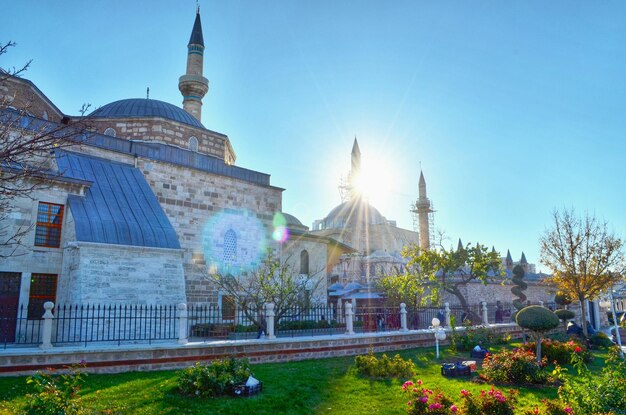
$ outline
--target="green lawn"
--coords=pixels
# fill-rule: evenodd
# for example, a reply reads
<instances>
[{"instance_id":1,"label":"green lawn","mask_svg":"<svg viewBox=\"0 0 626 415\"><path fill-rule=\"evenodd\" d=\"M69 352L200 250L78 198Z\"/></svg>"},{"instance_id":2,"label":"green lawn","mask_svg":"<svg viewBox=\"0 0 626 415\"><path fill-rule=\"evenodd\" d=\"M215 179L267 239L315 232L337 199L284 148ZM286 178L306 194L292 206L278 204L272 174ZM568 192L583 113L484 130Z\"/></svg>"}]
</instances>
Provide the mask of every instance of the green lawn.
<instances>
[{"instance_id":1,"label":"green lawn","mask_svg":"<svg viewBox=\"0 0 626 415\"><path fill-rule=\"evenodd\" d=\"M110 375L89 374L80 394L83 402L93 413L102 414L307 414L403 414L406 403L400 387L405 380L372 380L361 377L354 372L354 357L347 357L283 363L253 365L253 370L257 378L264 382L264 391L258 396L246 398L197 399L179 396L176 392L176 371L138 372ZM403 357L413 359L419 369L416 378L422 379L427 387L442 389L455 398L459 390L464 388L473 392L489 388L489 385L480 385L464 380L443 378L440 374L439 363L435 361L433 349L413 349L400 352ZM0 414L19 414L30 390L25 377L13 378L0 378ZM514 388L520 391L518 408L525 407L530 408L545 398L556 398L556 388ZM606 353L595 351L596 359L589 367L596 372L602 367ZM456 358L444 351L443 359L450 362ZM467 360L467 354L461 354L458 359Z\"/></svg>"}]
</instances>

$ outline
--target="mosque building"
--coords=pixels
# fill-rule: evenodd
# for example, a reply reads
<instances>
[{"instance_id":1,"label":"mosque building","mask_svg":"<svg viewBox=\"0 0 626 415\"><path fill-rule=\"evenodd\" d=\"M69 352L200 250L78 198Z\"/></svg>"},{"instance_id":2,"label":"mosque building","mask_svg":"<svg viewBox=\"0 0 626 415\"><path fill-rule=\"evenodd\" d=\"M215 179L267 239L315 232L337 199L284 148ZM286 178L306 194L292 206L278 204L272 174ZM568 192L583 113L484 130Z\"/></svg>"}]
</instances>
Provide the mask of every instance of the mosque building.
<instances>
[{"instance_id":1,"label":"mosque building","mask_svg":"<svg viewBox=\"0 0 626 415\"><path fill-rule=\"evenodd\" d=\"M121 99L98 108L85 119L66 115L30 80L5 75L0 86L0 100L9 104L2 108L2 123L19 120L11 134L33 134L47 129L76 130L72 145L57 149L50 159L48 185L35 188L29 196L14 200L11 211L0 224L8 236L28 228L19 246L0 246L0 296L6 305L28 305L29 316L40 318L43 302L52 301L58 304L151 304L206 303L220 306L228 300L209 278L210 273L245 275L257 269L268 249L280 252L301 275L321 270L321 280L312 294L319 302L326 299L326 275L341 255L355 250L331 235L312 234L293 216L282 212L282 189L270 182L270 175L235 165L236 154L228 135L208 129L202 122L202 101L210 86L203 73L204 43L200 13L198 9L188 44L186 71L177 84L183 97L183 108L151 98ZM272 239L279 226L287 228L291 235L288 241ZM88 131L76 129L87 122Z\"/></svg>"}]
</instances>

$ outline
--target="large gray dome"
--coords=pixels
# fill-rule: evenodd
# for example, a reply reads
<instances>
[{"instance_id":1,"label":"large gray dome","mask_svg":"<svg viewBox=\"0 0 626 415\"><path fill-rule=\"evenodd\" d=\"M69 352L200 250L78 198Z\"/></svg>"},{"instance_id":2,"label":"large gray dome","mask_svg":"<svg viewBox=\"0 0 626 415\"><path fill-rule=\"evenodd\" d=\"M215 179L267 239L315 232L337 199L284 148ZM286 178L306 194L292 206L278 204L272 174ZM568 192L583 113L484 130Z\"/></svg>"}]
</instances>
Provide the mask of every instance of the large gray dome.
<instances>
[{"instance_id":1,"label":"large gray dome","mask_svg":"<svg viewBox=\"0 0 626 415\"><path fill-rule=\"evenodd\" d=\"M382 224L388 223L386 219L380 212L361 197L357 197L347 202L342 203L330 211L328 215L321 221L321 229L338 229L346 227L352 227L359 223L371 225Z\"/></svg>"},{"instance_id":2,"label":"large gray dome","mask_svg":"<svg viewBox=\"0 0 626 415\"><path fill-rule=\"evenodd\" d=\"M130 118L159 117L183 123L199 128L205 127L194 117L183 109L162 101L151 99L133 98L135 99L126 99L113 102L105 105L92 112L90 116L97 118Z\"/></svg>"}]
</instances>

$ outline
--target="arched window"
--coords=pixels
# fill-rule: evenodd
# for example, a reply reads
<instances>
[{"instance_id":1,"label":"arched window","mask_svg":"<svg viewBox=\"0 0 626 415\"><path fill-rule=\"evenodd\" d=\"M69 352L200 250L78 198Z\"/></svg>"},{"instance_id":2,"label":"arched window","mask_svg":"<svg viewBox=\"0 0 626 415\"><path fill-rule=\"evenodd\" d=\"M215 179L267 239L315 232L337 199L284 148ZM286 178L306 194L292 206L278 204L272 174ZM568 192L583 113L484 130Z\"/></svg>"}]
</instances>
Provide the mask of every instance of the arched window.
<instances>
[{"instance_id":1,"label":"arched window","mask_svg":"<svg viewBox=\"0 0 626 415\"><path fill-rule=\"evenodd\" d=\"M224 240L223 249L223 253L224 265L232 265L236 262L237 244L237 237L235 233L231 228L225 233Z\"/></svg>"},{"instance_id":2,"label":"arched window","mask_svg":"<svg viewBox=\"0 0 626 415\"><path fill-rule=\"evenodd\" d=\"M104 130L104 135L110 136L112 137L116 137L116 130L113 128L109 127Z\"/></svg>"},{"instance_id":3,"label":"arched window","mask_svg":"<svg viewBox=\"0 0 626 415\"><path fill-rule=\"evenodd\" d=\"M199 143L197 138L194 136L193 136L189 138L188 145L188 149L194 152L197 152L198 150Z\"/></svg>"},{"instance_id":4,"label":"arched window","mask_svg":"<svg viewBox=\"0 0 626 415\"><path fill-rule=\"evenodd\" d=\"M300 274L304 274L308 275L309 273L309 255L307 250L302 250L300 254Z\"/></svg>"}]
</instances>

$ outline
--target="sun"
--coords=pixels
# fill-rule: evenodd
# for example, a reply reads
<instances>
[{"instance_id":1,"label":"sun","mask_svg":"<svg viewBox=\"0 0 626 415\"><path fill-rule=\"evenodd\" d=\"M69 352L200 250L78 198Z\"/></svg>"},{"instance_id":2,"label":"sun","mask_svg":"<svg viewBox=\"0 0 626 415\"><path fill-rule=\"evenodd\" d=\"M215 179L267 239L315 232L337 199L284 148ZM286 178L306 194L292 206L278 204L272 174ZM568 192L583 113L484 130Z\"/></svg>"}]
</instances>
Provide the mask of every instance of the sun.
<instances>
[{"instance_id":1,"label":"sun","mask_svg":"<svg viewBox=\"0 0 626 415\"><path fill-rule=\"evenodd\" d=\"M391 169L384 163L380 160L377 160L375 168L364 160L360 170L353 179L353 185L356 193L364 197L373 204L383 204L389 197L392 184L392 180Z\"/></svg>"}]
</instances>

